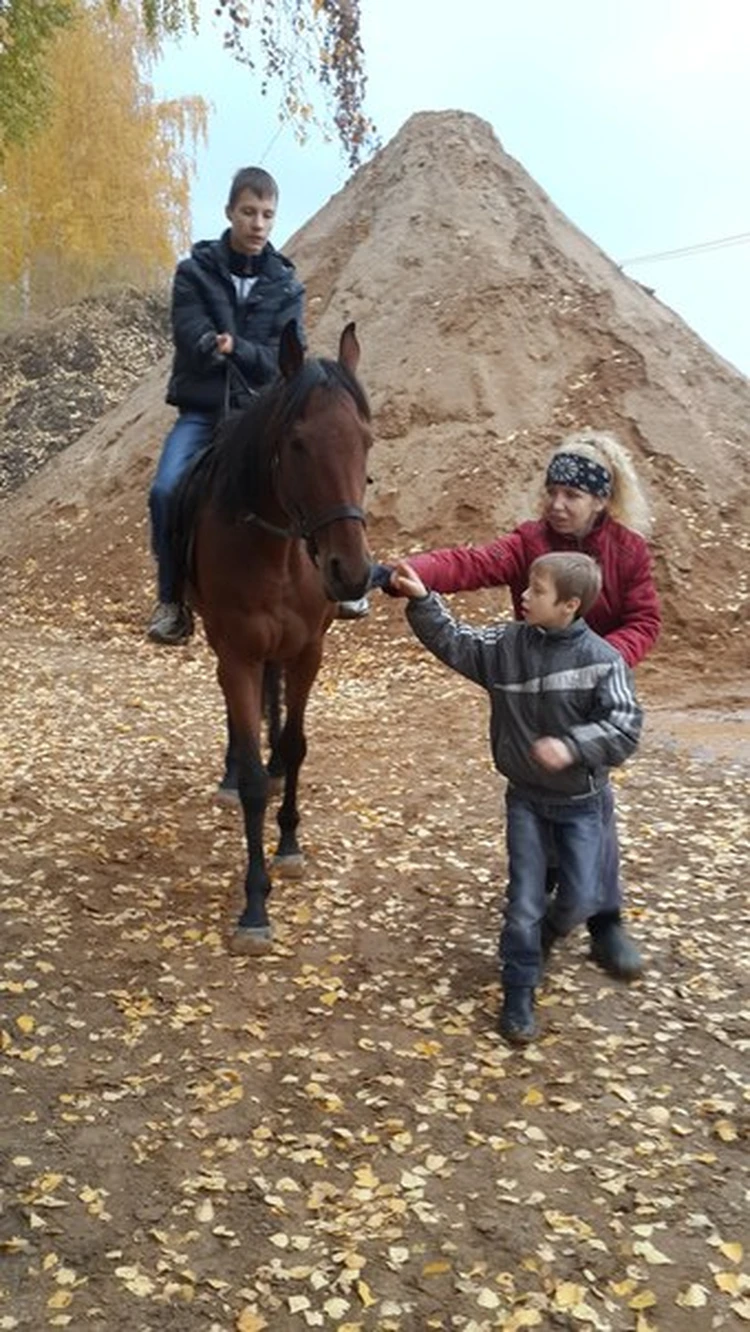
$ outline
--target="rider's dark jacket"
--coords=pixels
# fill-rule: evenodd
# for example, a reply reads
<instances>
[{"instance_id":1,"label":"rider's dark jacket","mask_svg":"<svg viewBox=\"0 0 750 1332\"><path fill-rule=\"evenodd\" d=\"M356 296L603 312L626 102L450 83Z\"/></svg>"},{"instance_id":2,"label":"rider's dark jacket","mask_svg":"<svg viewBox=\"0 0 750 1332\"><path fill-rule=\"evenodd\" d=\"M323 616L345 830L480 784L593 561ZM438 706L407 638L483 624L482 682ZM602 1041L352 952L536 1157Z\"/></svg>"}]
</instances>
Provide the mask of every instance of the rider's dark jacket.
<instances>
[{"instance_id":1,"label":"rider's dark jacket","mask_svg":"<svg viewBox=\"0 0 750 1332\"><path fill-rule=\"evenodd\" d=\"M190 257L180 262L175 273L172 295L172 322L175 351L166 400L181 410L219 414L225 404L227 358L216 355L212 335L227 332L233 336L235 345L232 359L250 389L258 389L274 379L278 371L278 346L282 330L288 321L296 319L300 336L304 339L304 288L291 262L268 242L259 256L244 261L229 248L229 229L218 240L198 242L193 246ZM241 406L245 396L239 376L231 376L232 406Z\"/></svg>"}]
</instances>

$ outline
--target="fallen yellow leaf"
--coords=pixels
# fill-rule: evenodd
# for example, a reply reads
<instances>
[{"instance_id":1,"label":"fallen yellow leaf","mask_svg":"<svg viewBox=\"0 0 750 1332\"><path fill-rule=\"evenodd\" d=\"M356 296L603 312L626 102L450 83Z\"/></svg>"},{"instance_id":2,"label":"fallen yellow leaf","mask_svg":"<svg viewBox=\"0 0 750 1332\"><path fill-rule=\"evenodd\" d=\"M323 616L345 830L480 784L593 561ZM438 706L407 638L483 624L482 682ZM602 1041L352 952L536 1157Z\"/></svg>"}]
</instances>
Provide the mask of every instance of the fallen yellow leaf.
<instances>
[{"instance_id":1,"label":"fallen yellow leaf","mask_svg":"<svg viewBox=\"0 0 750 1332\"><path fill-rule=\"evenodd\" d=\"M738 1132L733 1122L729 1120L723 1119L716 1121L714 1128L714 1132L723 1142L731 1142L737 1140Z\"/></svg>"},{"instance_id":2,"label":"fallen yellow leaf","mask_svg":"<svg viewBox=\"0 0 750 1332\"><path fill-rule=\"evenodd\" d=\"M734 1295L742 1293L741 1280L739 1274L727 1271L715 1273L713 1279L718 1289L724 1293Z\"/></svg>"},{"instance_id":3,"label":"fallen yellow leaf","mask_svg":"<svg viewBox=\"0 0 750 1332\"><path fill-rule=\"evenodd\" d=\"M47 1301L47 1307L53 1309L62 1309L71 1304L73 1297L71 1290L59 1289L50 1296Z\"/></svg>"},{"instance_id":4,"label":"fallen yellow leaf","mask_svg":"<svg viewBox=\"0 0 750 1332\"><path fill-rule=\"evenodd\" d=\"M526 1093L522 1099L522 1104L528 1106L538 1106L544 1103L544 1094L539 1090L532 1087Z\"/></svg>"},{"instance_id":5,"label":"fallen yellow leaf","mask_svg":"<svg viewBox=\"0 0 750 1332\"><path fill-rule=\"evenodd\" d=\"M584 1287L575 1283L569 1282L562 1282L556 1286L554 1293L554 1301L556 1308L562 1310L571 1308L577 1305L584 1299L586 1291Z\"/></svg>"},{"instance_id":6,"label":"fallen yellow leaf","mask_svg":"<svg viewBox=\"0 0 750 1332\"><path fill-rule=\"evenodd\" d=\"M261 1332L268 1327L267 1321L264 1317L253 1310L249 1308L240 1313L235 1324L236 1332Z\"/></svg>"},{"instance_id":7,"label":"fallen yellow leaf","mask_svg":"<svg viewBox=\"0 0 750 1332\"><path fill-rule=\"evenodd\" d=\"M356 1282L356 1290L360 1300L365 1308L372 1306L376 1301L369 1286L364 1280L361 1279Z\"/></svg>"},{"instance_id":8,"label":"fallen yellow leaf","mask_svg":"<svg viewBox=\"0 0 750 1332\"><path fill-rule=\"evenodd\" d=\"M450 1261L445 1260L436 1260L425 1263L422 1268L422 1276L432 1276L444 1274L452 1270Z\"/></svg>"},{"instance_id":9,"label":"fallen yellow leaf","mask_svg":"<svg viewBox=\"0 0 750 1332\"><path fill-rule=\"evenodd\" d=\"M719 1249L726 1258L735 1263L741 1263L743 1256L743 1245L738 1242L724 1242L719 1245Z\"/></svg>"},{"instance_id":10,"label":"fallen yellow leaf","mask_svg":"<svg viewBox=\"0 0 750 1332\"><path fill-rule=\"evenodd\" d=\"M651 1290L646 1289L633 1296L628 1303L628 1307L635 1310L643 1310L654 1306L657 1302L656 1297Z\"/></svg>"},{"instance_id":11,"label":"fallen yellow leaf","mask_svg":"<svg viewBox=\"0 0 750 1332\"><path fill-rule=\"evenodd\" d=\"M707 1293L704 1287L697 1283L693 1283L688 1286L684 1292L679 1292L675 1298L675 1303L680 1307L689 1309L700 1308L704 1307L707 1302Z\"/></svg>"}]
</instances>

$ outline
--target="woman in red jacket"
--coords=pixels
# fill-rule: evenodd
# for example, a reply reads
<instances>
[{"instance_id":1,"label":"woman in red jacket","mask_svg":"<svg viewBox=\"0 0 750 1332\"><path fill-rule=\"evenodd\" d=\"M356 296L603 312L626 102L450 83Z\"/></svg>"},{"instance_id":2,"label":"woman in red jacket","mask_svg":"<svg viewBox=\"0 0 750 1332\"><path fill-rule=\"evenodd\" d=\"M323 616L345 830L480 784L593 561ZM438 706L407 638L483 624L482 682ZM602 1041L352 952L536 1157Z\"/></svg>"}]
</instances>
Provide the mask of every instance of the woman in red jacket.
<instances>
[{"instance_id":1,"label":"woman in red jacket","mask_svg":"<svg viewBox=\"0 0 750 1332\"><path fill-rule=\"evenodd\" d=\"M592 629L616 648L631 668L646 656L658 637L661 621L648 546L641 532L648 530L648 507L628 453L613 436L602 432L585 431L567 436L553 453L546 472L541 518L522 523L511 532L483 546L446 548L409 557L409 562L427 587L439 593L453 593L503 585L509 588L516 618L522 619L522 594L527 585L529 566L537 556L549 551L579 550L593 557L602 568L603 592L585 618ZM610 973L629 980L642 974L642 962L638 949L625 930L621 918L622 897L614 805L606 813L605 845L600 910L588 921L593 959ZM390 591L390 566L378 566L373 582Z\"/></svg>"}]
</instances>

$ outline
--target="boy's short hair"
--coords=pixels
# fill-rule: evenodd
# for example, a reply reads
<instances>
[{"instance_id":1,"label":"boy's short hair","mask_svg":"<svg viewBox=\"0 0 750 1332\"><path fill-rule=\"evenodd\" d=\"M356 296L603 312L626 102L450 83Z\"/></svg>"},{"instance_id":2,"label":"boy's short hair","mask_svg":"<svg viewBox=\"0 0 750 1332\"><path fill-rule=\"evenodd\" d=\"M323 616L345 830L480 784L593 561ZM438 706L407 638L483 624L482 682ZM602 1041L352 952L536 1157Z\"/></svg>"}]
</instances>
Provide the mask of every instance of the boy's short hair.
<instances>
[{"instance_id":1,"label":"boy's short hair","mask_svg":"<svg viewBox=\"0 0 750 1332\"><path fill-rule=\"evenodd\" d=\"M591 557L580 552L550 552L539 556L532 563L528 572L544 570L549 574L554 586L559 600L567 601L573 597L580 600L579 615L585 616L599 596L602 586L602 576L601 569Z\"/></svg>"},{"instance_id":2,"label":"boy's short hair","mask_svg":"<svg viewBox=\"0 0 750 1332\"><path fill-rule=\"evenodd\" d=\"M245 167L236 172L231 183L227 205L229 209L233 208L242 192L247 189L261 199L268 198L277 201L279 196L279 190L276 182L270 174L262 168L256 167Z\"/></svg>"}]
</instances>

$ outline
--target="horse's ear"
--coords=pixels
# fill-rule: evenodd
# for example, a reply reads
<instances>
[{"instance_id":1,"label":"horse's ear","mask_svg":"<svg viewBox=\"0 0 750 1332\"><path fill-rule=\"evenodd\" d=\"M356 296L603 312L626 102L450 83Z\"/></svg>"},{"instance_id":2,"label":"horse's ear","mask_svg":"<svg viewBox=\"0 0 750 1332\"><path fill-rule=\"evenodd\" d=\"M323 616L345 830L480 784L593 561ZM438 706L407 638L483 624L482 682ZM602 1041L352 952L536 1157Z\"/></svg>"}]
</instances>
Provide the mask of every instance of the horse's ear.
<instances>
[{"instance_id":1,"label":"horse's ear","mask_svg":"<svg viewBox=\"0 0 750 1332\"><path fill-rule=\"evenodd\" d=\"M341 335L339 346L339 361L351 374L355 376L360 357L360 346L355 334L355 322L350 322L345 327Z\"/></svg>"},{"instance_id":2,"label":"horse's ear","mask_svg":"<svg viewBox=\"0 0 750 1332\"><path fill-rule=\"evenodd\" d=\"M288 380L292 378L301 370L304 360L304 347L300 339L297 321L292 319L284 326L279 343L279 368L284 378Z\"/></svg>"}]
</instances>

